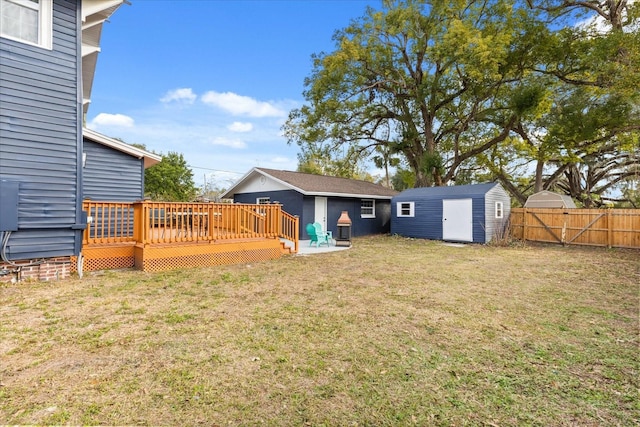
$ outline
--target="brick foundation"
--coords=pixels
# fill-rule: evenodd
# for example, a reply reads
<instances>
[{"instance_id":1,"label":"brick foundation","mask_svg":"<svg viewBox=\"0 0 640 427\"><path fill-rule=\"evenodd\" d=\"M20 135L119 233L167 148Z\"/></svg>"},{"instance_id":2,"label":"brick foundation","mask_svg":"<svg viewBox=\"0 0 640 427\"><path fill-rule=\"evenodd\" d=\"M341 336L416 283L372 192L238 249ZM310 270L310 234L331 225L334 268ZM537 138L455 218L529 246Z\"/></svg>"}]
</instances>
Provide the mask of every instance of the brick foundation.
<instances>
[{"instance_id":1,"label":"brick foundation","mask_svg":"<svg viewBox=\"0 0 640 427\"><path fill-rule=\"evenodd\" d=\"M34 265L29 265L33 260L15 261L16 266L0 262L0 272L7 271L10 273L0 276L0 282L9 282L26 281L30 280L35 281L52 281L69 278L72 272L71 257L57 257L45 259L42 263Z\"/></svg>"}]
</instances>

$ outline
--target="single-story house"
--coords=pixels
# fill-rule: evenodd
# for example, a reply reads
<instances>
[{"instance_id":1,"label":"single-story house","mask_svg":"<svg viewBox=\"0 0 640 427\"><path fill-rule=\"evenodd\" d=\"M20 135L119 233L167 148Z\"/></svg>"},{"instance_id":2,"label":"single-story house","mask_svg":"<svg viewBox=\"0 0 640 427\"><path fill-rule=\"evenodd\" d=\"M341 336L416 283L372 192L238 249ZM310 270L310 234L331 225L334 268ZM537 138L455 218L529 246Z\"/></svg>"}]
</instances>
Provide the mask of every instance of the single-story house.
<instances>
[{"instance_id":1,"label":"single-story house","mask_svg":"<svg viewBox=\"0 0 640 427\"><path fill-rule=\"evenodd\" d=\"M577 208L572 198L568 195L561 194L545 190L530 195L524 205L525 208Z\"/></svg>"},{"instance_id":2,"label":"single-story house","mask_svg":"<svg viewBox=\"0 0 640 427\"><path fill-rule=\"evenodd\" d=\"M352 222L351 237L385 233L389 232L391 212L391 200L398 192L380 185L365 181L297 172L254 167L221 196L232 200L237 203L263 204L276 202L283 205L282 210L299 217L300 239L308 239L306 224L317 222L321 224L324 230L329 230L336 234L337 228L337 221L343 211L347 211Z\"/></svg>"},{"instance_id":3,"label":"single-story house","mask_svg":"<svg viewBox=\"0 0 640 427\"><path fill-rule=\"evenodd\" d=\"M461 242L487 243L506 229L510 213L510 197L499 183L417 188L404 191L392 198L391 213L391 233L409 237Z\"/></svg>"}]
</instances>

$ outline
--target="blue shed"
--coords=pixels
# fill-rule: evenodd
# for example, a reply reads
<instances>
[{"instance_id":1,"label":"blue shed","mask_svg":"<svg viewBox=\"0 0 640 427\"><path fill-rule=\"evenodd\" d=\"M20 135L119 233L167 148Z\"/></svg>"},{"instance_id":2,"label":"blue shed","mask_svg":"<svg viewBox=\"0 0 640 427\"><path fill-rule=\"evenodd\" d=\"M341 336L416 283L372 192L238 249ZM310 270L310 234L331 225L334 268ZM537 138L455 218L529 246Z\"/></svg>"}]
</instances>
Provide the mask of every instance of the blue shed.
<instances>
[{"instance_id":1,"label":"blue shed","mask_svg":"<svg viewBox=\"0 0 640 427\"><path fill-rule=\"evenodd\" d=\"M439 240L458 242L489 243L494 237L502 234L508 222L510 211L510 197L499 183L416 188L403 191L392 199L391 210L391 233L403 236Z\"/></svg>"}]
</instances>

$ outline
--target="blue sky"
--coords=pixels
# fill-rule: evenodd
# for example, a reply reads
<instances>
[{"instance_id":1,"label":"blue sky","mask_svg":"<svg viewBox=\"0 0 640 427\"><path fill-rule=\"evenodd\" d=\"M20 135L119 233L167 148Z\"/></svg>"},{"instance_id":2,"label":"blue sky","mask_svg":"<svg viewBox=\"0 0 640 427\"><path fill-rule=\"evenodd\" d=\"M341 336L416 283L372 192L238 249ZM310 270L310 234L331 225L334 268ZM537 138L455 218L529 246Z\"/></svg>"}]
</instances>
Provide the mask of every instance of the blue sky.
<instances>
[{"instance_id":1,"label":"blue sky","mask_svg":"<svg viewBox=\"0 0 640 427\"><path fill-rule=\"evenodd\" d=\"M205 182L225 188L255 166L292 170L296 168L298 147L288 145L280 130L290 110L303 104L303 81L311 72L311 54L334 51L333 32L347 26L351 20L364 15L367 6L380 7L380 0L132 0L130 5L122 5L104 26L87 121L87 126L108 136L120 138L126 142L144 144L150 150L164 154L170 151L182 153L193 171L196 184L200 186Z\"/></svg>"}]
</instances>

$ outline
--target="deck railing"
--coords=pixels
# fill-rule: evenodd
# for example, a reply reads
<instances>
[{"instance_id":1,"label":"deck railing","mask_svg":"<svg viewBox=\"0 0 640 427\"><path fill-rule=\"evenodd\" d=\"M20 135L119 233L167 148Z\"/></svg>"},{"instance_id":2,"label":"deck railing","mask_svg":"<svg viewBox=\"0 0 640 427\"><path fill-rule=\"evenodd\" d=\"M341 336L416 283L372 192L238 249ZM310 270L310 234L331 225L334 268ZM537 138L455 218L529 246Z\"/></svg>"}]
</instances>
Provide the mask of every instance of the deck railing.
<instances>
[{"instance_id":1,"label":"deck railing","mask_svg":"<svg viewBox=\"0 0 640 427\"><path fill-rule=\"evenodd\" d=\"M144 201L140 202L97 202L86 200L83 206L88 215L88 226L84 234L83 244L103 244L133 242L144 245L195 242L211 242L238 239L265 238L283 238L294 242L297 251L298 233L298 218L282 211L281 204L267 204L183 203L171 203Z\"/></svg>"},{"instance_id":2,"label":"deck railing","mask_svg":"<svg viewBox=\"0 0 640 427\"><path fill-rule=\"evenodd\" d=\"M133 203L125 202L102 202L84 201L83 208L88 216L88 225L84 232L83 239L83 244L106 244L134 242L134 212Z\"/></svg>"}]
</instances>

